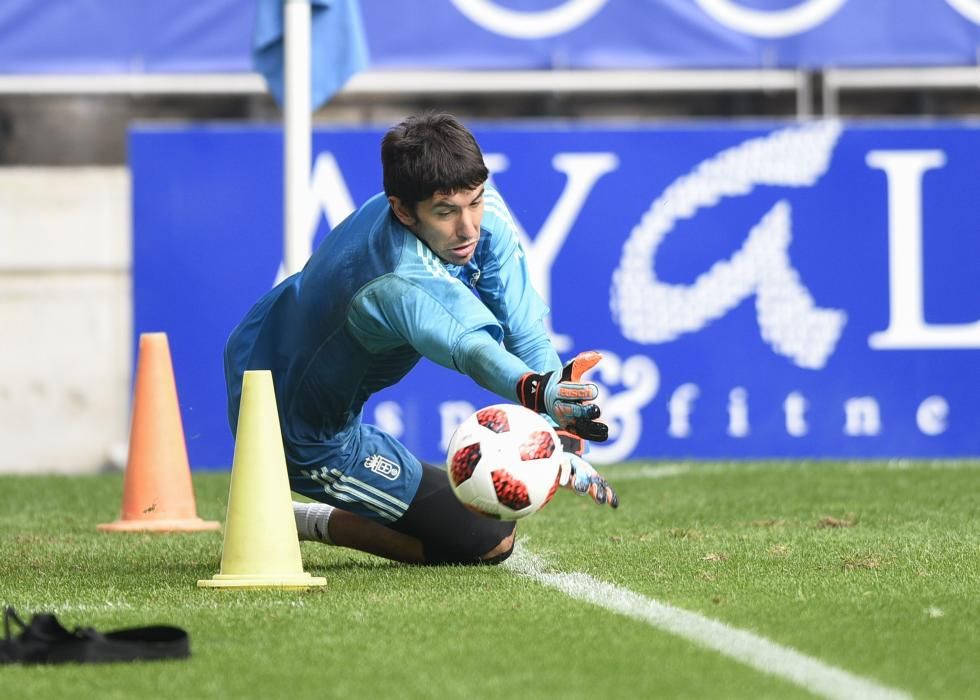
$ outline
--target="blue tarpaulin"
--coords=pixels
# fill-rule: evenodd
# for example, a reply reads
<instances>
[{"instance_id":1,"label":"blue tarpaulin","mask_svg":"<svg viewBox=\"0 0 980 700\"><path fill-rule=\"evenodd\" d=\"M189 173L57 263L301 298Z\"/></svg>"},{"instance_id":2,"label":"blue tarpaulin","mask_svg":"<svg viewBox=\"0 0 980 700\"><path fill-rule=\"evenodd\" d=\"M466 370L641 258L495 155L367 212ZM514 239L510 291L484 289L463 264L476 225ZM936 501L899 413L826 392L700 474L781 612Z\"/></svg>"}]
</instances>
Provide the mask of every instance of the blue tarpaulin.
<instances>
[{"instance_id":1,"label":"blue tarpaulin","mask_svg":"<svg viewBox=\"0 0 980 700\"><path fill-rule=\"evenodd\" d=\"M803 67L976 65L980 43L980 0L651 0L361 0L360 5L372 66L383 68L440 69L598 69ZM251 51L258 6L254 0L211 0L199 3L177 0L145 2L110 0L4 0L0 5L0 73L108 73L245 72L253 70Z\"/></svg>"}]
</instances>

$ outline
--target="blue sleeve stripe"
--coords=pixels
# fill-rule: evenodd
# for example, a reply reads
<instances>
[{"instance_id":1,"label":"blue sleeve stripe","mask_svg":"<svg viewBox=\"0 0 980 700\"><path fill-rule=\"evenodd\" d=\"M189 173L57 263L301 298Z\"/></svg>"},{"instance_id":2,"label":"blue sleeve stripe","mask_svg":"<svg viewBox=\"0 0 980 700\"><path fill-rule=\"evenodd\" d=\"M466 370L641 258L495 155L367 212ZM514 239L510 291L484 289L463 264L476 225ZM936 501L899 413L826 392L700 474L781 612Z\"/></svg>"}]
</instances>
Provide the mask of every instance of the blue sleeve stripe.
<instances>
[{"instance_id":1,"label":"blue sleeve stripe","mask_svg":"<svg viewBox=\"0 0 980 700\"><path fill-rule=\"evenodd\" d=\"M429 248L420 239L416 239L416 249L420 259L425 269L430 272L433 276L454 279L449 273L441 264Z\"/></svg>"},{"instance_id":2,"label":"blue sleeve stripe","mask_svg":"<svg viewBox=\"0 0 980 700\"><path fill-rule=\"evenodd\" d=\"M495 197L485 197L485 210L500 219L506 224L516 231L519 229L509 210L506 205L497 194Z\"/></svg>"}]
</instances>

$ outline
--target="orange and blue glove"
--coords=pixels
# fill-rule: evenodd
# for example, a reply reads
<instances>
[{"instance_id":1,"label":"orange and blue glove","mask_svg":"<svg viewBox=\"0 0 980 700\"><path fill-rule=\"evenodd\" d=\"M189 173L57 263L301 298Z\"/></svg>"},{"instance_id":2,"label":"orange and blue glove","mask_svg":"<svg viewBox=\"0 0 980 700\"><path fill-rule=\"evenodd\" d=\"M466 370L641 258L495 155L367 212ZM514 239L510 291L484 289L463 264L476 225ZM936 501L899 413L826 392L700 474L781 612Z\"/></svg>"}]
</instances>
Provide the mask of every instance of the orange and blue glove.
<instances>
[{"instance_id":1,"label":"orange and blue glove","mask_svg":"<svg viewBox=\"0 0 980 700\"><path fill-rule=\"evenodd\" d=\"M560 373L556 371L541 374L529 372L522 376L516 385L516 394L520 403L530 409L546 415L554 421L560 431L565 431L584 439L602 442L608 438L608 426L595 420L601 416L600 408L592 402L598 395L598 387L592 383L582 382L582 375L601 361L601 355L593 350L581 353L564 365Z\"/></svg>"},{"instance_id":2,"label":"orange and blue glove","mask_svg":"<svg viewBox=\"0 0 980 700\"><path fill-rule=\"evenodd\" d=\"M559 479L559 485L569 488L579 495L589 495L598 506L607 504L614 509L618 508L619 502L618 496L612 486L597 472L593 466L580 456L571 452L566 452L563 457L561 471Z\"/></svg>"}]
</instances>

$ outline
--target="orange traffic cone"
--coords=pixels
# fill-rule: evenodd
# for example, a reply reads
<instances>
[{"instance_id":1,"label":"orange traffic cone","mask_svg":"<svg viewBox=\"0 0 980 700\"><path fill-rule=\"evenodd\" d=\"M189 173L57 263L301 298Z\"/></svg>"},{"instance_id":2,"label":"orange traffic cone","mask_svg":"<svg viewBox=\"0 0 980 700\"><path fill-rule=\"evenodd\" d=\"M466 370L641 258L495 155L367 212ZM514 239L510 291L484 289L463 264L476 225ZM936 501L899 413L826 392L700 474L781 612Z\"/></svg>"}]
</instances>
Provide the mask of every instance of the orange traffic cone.
<instances>
[{"instance_id":1,"label":"orange traffic cone","mask_svg":"<svg viewBox=\"0 0 980 700\"><path fill-rule=\"evenodd\" d=\"M111 523L97 525L103 531L194 531L219 529L221 523L201 520L197 514L168 341L165 333L145 333L140 336L128 458L124 479L122 511L120 518Z\"/></svg>"},{"instance_id":2,"label":"orange traffic cone","mask_svg":"<svg viewBox=\"0 0 980 700\"><path fill-rule=\"evenodd\" d=\"M267 588L302 589L326 585L326 579L304 572L295 521L292 509L289 483L272 376L268 369L244 372L220 571L210 579L198 580L198 586L209 588Z\"/></svg>"}]
</instances>

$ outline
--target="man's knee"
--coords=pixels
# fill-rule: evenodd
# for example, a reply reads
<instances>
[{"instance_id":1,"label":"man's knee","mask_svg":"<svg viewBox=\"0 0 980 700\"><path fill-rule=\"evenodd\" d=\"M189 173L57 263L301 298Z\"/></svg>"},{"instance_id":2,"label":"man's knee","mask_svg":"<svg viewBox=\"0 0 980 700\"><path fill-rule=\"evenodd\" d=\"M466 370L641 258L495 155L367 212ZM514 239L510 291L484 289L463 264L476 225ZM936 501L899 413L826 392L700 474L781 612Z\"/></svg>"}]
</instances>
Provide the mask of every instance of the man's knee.
<instances>
[{"instance_id":1,"label":"man's knee","mask_svg":"<svg viewBox=\"0 0 980 700\"><path fill-rule=\"evenodd\" d=\"M481 557L481 563L487 565L496 565L505 561L512 553L515 543L515 534L512 530L498 545Z\"/></svg>"},{"instance_id":2,"label":"man's knee","mask_svg":"<svg viewBox=\"0 0 980 700\"><path fill-rule=\"evenodd\" d=\"M424 463L422 479L415 497L403 517L389 526L393 529L416 538L423 546L425 563L435 565L446 564L467 565L500 563L510 555L514 545L515 522L486 518L463 506L453 493L445 476L445 471Z\"/></svg>"},{"instance_id":3,"label":"man's knee","mask_svg":"<svg viewBox=\"0 0 980 700\"><path fill-rule=\"evenodd\" d=\"M480 538L474 538L465 544L458 543L450 549L446 549L444 542L423 542L426 563L430 564L477 565L496 565L506 560L512 553L515 541L513 523L509 531L491 550L485 550L486 544L479 546Z\"/></svg>"}]
</instances>

